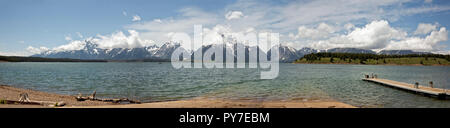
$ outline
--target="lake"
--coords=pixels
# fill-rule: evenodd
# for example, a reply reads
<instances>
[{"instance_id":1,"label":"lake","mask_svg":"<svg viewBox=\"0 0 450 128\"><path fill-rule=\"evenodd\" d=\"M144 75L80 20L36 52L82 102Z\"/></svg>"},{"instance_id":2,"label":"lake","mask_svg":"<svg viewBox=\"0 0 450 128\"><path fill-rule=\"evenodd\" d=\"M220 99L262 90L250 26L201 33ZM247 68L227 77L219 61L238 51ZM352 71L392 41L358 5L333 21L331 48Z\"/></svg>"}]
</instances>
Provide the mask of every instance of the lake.
<instances>
[{"instance_id":1,"label":"lake","mask_svg":"<svg viewBox=\"0 0 450 128\"><path fill-rule=\"evenodd\" d=\"M446 66L396 66L374 65L347 65L325 64L280 64L280 70L279 75L276 79L268 80L259 79L260 69L174 69L170 63L133 62L127 63L118 62L106 63L68 63L25 62L21 63L0 63L0 84L62 94L73 95L80 93L89 94L96 90L99 97L119 98L126 97L147 102L179 100L201 97L235 100L264 101L324 100L334 100L361 107L450 107L450 100L439 100L367 82L361 80L364 74L375 73L381 78L410 83L418 82L425 85L430 81L434 82L435 87L450 89L450 67Z\"/></svg>"}]
</instances>

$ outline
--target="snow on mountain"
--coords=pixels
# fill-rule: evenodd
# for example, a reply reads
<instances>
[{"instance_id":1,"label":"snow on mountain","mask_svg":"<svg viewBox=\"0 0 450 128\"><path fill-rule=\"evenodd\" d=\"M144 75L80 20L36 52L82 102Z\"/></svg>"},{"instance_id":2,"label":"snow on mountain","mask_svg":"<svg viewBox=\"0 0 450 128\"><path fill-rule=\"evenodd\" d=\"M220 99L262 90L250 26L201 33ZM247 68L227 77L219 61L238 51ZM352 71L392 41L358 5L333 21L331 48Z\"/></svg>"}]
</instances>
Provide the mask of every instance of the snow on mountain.
<instances>
[{"instance_id":1,"label":"snow on mountain","mask_svg":"<svg viewBox=\"0 0 450 128\"><path fill-rule=\"evenodd\" d=\"M106 49L98 48L98 45L87 40L83 48L79 50L60 51L52 50L46 51L39 54L33 55L33 57L59 58L85 59L90 59L113 60L128 60L149 59L170 59L172 53L179 45L177 44L167 43L160 47L155 45L137 48L114 48Z\"/></svg>"},{"instance_id":2,"label":"snow on mountain","mask_svg":"<svg viewBox=\"0 0 450 128\"><path fill-rule=\"evenodd\" d=\"M111 48L107 49L99 48L98 44L94 43L89 40L85 40L83 44L78 44L81 46L75 50L49 50L32 56L35 57L58 58L85 59L114 60L134 60L149 59L170 60L173 52L180 47L180 44L175 42L168 42L159 47L154 45L136 48ZM344 53L361 53L378 54L395 55L418 54L430 54L425 52L416 52L409 50L383 50L377 53L371 50L352 48L336 48L325 50L321 50L305 47L297 50L297 49L287 46L281 45L279 48L279 61L285 63L290 63L308 54L321 52ZM270 59L271 48L267 53L255 46L246 46L235 41L226 41L225 45L213 44L205 45L198 49L191 52L191 59L194 59L192 55L202 52L203 55L208 54L214 61L216 56L212 52L220 48L223 48L223 54L224 62L227 56L232 56L235 63L237 61L238 51L244 51L245 61L254 60L259 60L256 55L250 55L251 52L258 51L258 54L264 54L260 56L266 56Z\"/></svg>"},{"instance_id":3,"label":"snow on mountain","mask_svg":"<svg viewBox=\"0 0 450 128\"><path fill-rule=\"evenodd\" d=\"M401 55L416 54L432 54L428 52L418 52L410 50L382 50L380 51L376 54L387 55Z\"/></svg>"},{"instance_id":4,"label":"snow on mountain","mask_svg":"<svg viewBox=\"0 0 450 128\"><path fill-rule=\"evenodd\" d=\"M362 53L375 54L375 52L371 50L364 49L354 48L332 48L334 49L330 49L326 50L326 52L335 53Z\"/></svg>"}]
</instances>

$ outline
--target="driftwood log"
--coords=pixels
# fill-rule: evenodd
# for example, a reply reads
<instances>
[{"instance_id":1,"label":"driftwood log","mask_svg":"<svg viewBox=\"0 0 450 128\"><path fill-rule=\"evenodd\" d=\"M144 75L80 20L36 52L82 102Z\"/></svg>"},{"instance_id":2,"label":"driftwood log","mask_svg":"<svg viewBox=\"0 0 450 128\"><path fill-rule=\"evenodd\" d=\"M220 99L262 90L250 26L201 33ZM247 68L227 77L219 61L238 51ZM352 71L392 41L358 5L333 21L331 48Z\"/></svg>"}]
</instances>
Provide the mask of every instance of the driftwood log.
<instances>
[{"instance_id":1,"label":"driftwood log","mask_svg":"<svg viewBox=\"0 0 450 128\"><path fill-rule=\"evenodd\" d=\"M96 91L95 91L89 96L85 97L80 93L75 97L77 101L85 101L87 100L92 101L96 101L109 102L116 103L129 102L131 104L138 104L142 103L140 101L132 100L131 100L127 98L113 99L99 99L95 97L96 93Z\"/></svg>"},{"instance_id":2,"label":"driftwood log","mask_svg":"<svg viewBox=\"0 0 450 128\"><path fill-rule=\"evenodd\" d=\"M5 104L18 104L33 105L42 105L40 103L34 102L24 102L12 100L2 100L2 103Z\"/></svg>"},{"instance_id":3,"label":"driftwood log","mask_svg":"<svg viewBox=\"0 0 450 128\"><path fill-rule=\"evenodd\" d=\"M29 97L27 93L21 93L19 96L19 102L30 102L31 100L30 101Z\"/></svg>"},{"instance_id":4,"label":"driftwood log","mask_svg":"<svg viewBox=\"0 0 450 128\"><path fill-rule=\"evenodd\" d=\"M30 99L28 94L26 93L22 93L19 95L19 99L18 101L12 100L3 100L2 103L7 104L18 104L35 105L47 105L55 107L58 107L66 105L66 103L61 101L61 102L44 101L38 101L32 100Z\"/></svg>"}]
</instances>

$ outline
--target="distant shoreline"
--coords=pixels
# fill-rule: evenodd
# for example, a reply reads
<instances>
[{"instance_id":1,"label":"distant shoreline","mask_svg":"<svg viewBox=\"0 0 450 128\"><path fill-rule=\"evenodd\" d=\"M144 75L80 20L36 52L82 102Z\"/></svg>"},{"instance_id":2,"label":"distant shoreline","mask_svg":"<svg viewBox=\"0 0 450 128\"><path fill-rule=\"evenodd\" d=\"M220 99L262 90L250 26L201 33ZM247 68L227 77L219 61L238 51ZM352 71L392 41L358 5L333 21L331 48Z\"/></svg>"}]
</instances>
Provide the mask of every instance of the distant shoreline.
<instances>
[{"instance_id":1,"label":"distant shoreline","mask_svg":"<svg viewBox=\"0 0 450 128\"><path fill-rule=\"evenodd\" d=\"M105 60L84 60L78 59L60 58L47 58L35 57L31 57L13 56L0 56L0 62L108 62Z\"/></svg>"},{"instance_id":2,"label":"distant shoreline","mask_svg":"<svg viewBox=\"0 0 450 128\"><path fill-rule=\"evenodd\" d=\"M375 65L390 66L450 66L449 64L436 64L430 65L414 64L364 64L348 63L309 63L305 62L307 63L301 62L293 62L293 64L331 64L346 65Z\"/></svg>"},{"instance_id":3,"label":"distant shoreline","mask_svg":"<svg viewBox=\"0 0 450 128\"><path fill-rule=\"evenodd\" d=\"M13 100L17 101L20 94L23 93L28 93L31 100L45 101L58 102L64 102L68 104L63 107L72 108L357 108L351 105L336 101L332 101L328 100L324 101L320 100L306 101L301 100L295 101L269 101L265 102L243 101L235 101L219 99L211 99L199 97L187 100L168 101L156 102L137 104L116 104L108 102L94 101L76 101L75 97L73 96L57 94L27 89L17 88L12 86L4 85L0 85L0 100ZM24 108L47 107L51 106L33 105L9 104L0 104L0 108Z\"/></svg>"},{"instance_id":4,"label":"distant shoreline","mask_svg":"<svg viewBox=\"0 0 450 128\"><path fill-rule=\"evenodd\" d=\"M374 54L352 53L314 53L306 55L299 59L298 59L292 63L316 64L346 64L369 65L398 65L429 66L450 66L450 55L430 54L419 54L397 55L380 55Z\"/></svg>"}]
</instances>

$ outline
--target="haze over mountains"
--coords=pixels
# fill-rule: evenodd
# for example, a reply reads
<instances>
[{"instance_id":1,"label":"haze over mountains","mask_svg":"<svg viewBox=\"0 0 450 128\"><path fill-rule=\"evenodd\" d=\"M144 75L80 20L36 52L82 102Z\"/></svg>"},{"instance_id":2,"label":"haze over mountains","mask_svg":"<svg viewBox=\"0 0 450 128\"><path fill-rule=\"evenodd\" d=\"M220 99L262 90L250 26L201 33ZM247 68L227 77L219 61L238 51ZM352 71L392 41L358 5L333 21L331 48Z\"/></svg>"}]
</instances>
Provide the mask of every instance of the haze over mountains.
<instances>
[{"instance_id":1,"label":"haze over mountains","mask_svg":"<svg viewBox=\"0 0 450 128\"><path fill-rule=\"evenodd\" d=\"M145 59L166 60L170 60L172 53L181 45L173 42L168 42L160 46L153 45L144 47L134 48L117 48L105 49L99 48L97 44L93 43L86 39L85 43L84 48L79 50L59 51L49 50L50 51L45 51L39 54L32 55L32 57L57 58L83 59L92 60L140 60ZM410 50L384 50L377 52L370 50L354 48L336 48L325 50L321 50L305 47L300 49L296 49L291 47L283 45L279 47L279 62L289 63L294 61L308 54L321 52L344 53L360 53L377 54L396 55L419 54L431 54L426 52L417 52ZM245 60L248 61L252 57L257 57L253 55L249 57L249 51L255 50L259 50L261 54L267 54L255 46L245 46L239 43L235 43L231 44L227 44L222 47L216 44L204 45L202 50L200 48L196 50L192 51L185 51L190 54L195 53L202 51L204 54L205 55L208 49L224 48L224 51L233 51L230 53L224 52L223 56L224 58L227 56L233 56L236 62L238 49L245 48ZM270 59L270 49L267 55ZM214 54L210 55L214 61Z\"/></svg>"}]
</instances>

